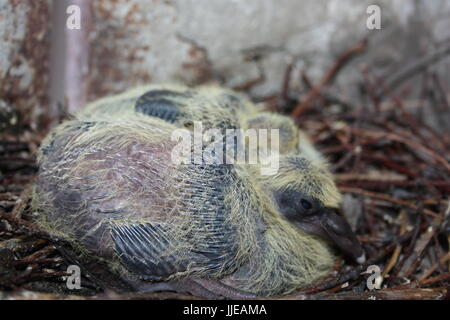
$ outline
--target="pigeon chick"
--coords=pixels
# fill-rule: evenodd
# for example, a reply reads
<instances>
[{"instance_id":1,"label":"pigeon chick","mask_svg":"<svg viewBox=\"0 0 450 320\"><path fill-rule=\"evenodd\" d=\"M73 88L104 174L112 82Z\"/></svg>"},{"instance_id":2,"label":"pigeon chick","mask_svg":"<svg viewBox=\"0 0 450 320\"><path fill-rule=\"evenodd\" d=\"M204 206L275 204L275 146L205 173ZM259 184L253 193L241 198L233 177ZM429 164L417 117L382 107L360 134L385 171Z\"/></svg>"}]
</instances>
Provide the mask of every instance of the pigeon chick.
<instances>
[{"instance_id":1,"label":"pigeon chick","mask_svg":"<svg viewBox=\"0 0 450 320\"><path fill-rule=\"evenodd\" d=\"M361 262L364 256L361 246L346 221L336 213L341 197L323 158L305 136L288 117L264 112L242 95L217 87L191 88L171 85L143 87L92 103L76 115L75 119L62 123L49 134L42 144L38 154L39 172L34 189L32 206L38 213L38 223L45 230L72 243L80 255L94 257L106 263L108 270L124 279L135 290L145 291L172 290L186 292L208 297L246 297L284 294L309 285L328 274L335 260L334 245L347 255ZM191 150L194 155L201 152L202 162L173 162L173 151L179 142L171 138L176 130L191 132L198 121L207 129L216 128L221 132L231 129L278 129L278 141L270 141L269 146L279 142L279 153L266 155L277 159L277 171L269 176L261 174L261 163L223 163L222 155L215 153L203 153L204 149ZM256 149L265 149L258 143Z\"/></svg>"}]
</instances>

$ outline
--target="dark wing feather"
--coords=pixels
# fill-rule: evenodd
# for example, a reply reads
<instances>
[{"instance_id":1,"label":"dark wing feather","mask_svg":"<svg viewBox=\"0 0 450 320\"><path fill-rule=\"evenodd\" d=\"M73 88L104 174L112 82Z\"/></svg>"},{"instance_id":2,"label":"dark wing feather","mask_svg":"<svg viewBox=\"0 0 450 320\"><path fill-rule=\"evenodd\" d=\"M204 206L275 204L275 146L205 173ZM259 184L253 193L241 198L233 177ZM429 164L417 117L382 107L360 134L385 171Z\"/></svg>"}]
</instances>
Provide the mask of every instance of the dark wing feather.
<instances>
[{"instance_id":1,"label":"dark wing feather","mask_svg":"<svg viewBox=\"0 0 450 320\"><path fill-rule=\"evenodd\" d=\"M190 273L201 272L211 275L232 270L234 266L234 260L237 250L237 244L235 230L226 220L230 210L224 203L224 196L226 189L236 178L233 174L232 167L224 165L209 165L204 167L200 176L194 165L188 165L185 169L190 169L196 172L192 180L185 181L185 188L181 187L180 192L180 197L184 198L184 210L180 214L189 215L193 232L201 230L200 234L189 236L182 240L189 242L191 249L185 249L181 252L176 250L180 248L179 244L171 236L169 224L153 222L129 224L112 224L111 235L115 246L114 248L121 262L128 270L144 279L156 281L164 280L177 273L186 271ZM203 201L199 202L193 199L197 194L201 194ZM204 184L199 184L195 179L200 179Z\"/></svg>"},{"instance_id":2,"label":"dark wing feather","mask_svg":"<svg viewBox=\"0 0 450 320\"><path fill-rule=\"evenodd\" d=\"M147 92L137 99L135 106L135 111L146 115L156 117L164 120L173 124L182 114L182 109L183 105L182 101L189 97L189 93L184 93L168 90L155 89Z\"/></svg>"},{"instance_id":3,"label":"dark wing feather","mask_svg":"<svg viewBox=\"0 0 450 320\"><path fill-rule=\"evenodd\" d=\"M163 280L173 274L186 269L186 265L178 265L176 257L170 255L161 257L162 252L166 251L169 247L175 245L172 240L167 239L167 233L164 227L155 223L134 224L114 226L111 231L111 235L115 245L115 249L122 263L129 271L146 279L156 281Z\"/></svg>"}]
</instances>

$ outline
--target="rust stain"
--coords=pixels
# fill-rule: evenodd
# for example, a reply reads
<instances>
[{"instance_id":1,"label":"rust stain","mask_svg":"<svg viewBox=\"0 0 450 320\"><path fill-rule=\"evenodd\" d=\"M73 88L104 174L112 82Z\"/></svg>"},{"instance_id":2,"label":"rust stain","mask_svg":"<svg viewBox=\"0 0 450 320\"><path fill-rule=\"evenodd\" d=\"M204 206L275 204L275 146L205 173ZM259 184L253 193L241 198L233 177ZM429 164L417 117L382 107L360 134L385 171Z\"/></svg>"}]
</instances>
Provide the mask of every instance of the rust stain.
<instances>
[{"instance_id":1,"label":"rust stain","mask_svg":"<svg viewBox=\"0 0 450 320\"><path fill-rule=\"evenodd\" d=\"M91 101L99 97L118 92L126 88L151 81L151 71L144 68L137 70L133 66L144 64L142 53L150 50L150 45L145 43L140 43L132 42L137 32L141 32L145 26L149 24L145 14L139 15L144 11L139 2L128 4L127 11L123 19L118 19L115 15L119 8L127 5L122 2L114 0L101 0L93 2L93 34L91 46L90 70L92 70L89 80L90 88L88 100Z\"/></svg>"},{"instance_id":2,"label":"rust stain","mask_svg":"<svg viewBox=\"0 0 450 320\"><path fill-rule=\"evenodd\" d=\"M24 74L15 75L7 74L5 78L0 79L0 95L5 101L13 106L19 115L20 122L32 128L45 128L45 124L47 120L45 116L48 105L49 65L49 54L50 48L49 39L50 3L47 0L43 1L26 1L27 17L27 23L25 35L16 49L11 54L10 59L12 67L19 68L26 63L27 67ZM23 1L17 0L10 0L9 2L13 8L12 14L18 14L18 10L24 10L23 5ZM23 86L24 77L31 77L31 83L25 90Z\"/></svg>"}]
</instances>

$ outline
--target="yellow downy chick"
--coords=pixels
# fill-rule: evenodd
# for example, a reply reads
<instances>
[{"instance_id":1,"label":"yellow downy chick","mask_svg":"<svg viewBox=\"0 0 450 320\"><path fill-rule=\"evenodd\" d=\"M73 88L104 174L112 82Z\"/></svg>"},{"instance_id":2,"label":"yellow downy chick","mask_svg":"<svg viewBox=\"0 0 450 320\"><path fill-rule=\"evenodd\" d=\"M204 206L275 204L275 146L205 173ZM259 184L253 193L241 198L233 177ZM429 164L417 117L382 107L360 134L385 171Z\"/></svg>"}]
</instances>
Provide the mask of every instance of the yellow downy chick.
<instances>
[{"instance_id":1,"label":"yellow downy chick","mask_svg":"<svg viewBox=\"0 0 450 320\"><path fill-rule=\"evenodd\" d=\"M77 114L74 120L66 121L51 132L41 145L38 158L40 169L34 190L33 207L39 214L38 221L42 228L72 242L80 252L107 261L110 269L129 281L138 290L157 290L164 289L193 292L205 296L213 294L235 297L243 292L263 296L287 293L310 284L327 274L334 263L334 256L330 241L354 259L362 260L363 252L348 224L334 212L341 199L325 161L290 119L280 115L263 112L242 95L217 87L188 88L183 86L169 85L144 87L94 102ZM204 128L235 129L279 129L280 147L278 172L269 176L261 175L259 164L173 163L171 153L177 142L171 139L174 129L191 129L194 121L201 121ZM221 284L209 287L203 283L203 291L190 290L188 279L207 279Z\"/></svg>"}]
</instances>

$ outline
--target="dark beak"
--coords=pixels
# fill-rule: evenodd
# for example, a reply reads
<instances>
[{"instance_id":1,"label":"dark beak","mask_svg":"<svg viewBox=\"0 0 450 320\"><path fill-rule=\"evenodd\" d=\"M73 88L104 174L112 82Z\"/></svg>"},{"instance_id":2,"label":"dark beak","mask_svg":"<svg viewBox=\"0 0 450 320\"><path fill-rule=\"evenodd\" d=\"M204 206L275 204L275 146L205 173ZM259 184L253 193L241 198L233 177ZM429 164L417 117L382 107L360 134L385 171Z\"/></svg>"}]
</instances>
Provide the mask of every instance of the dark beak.
<instances>
[{"instance_id":1,"label":"dark beak","mask_svg":"<svg viewBox=\"0 0 450 320\"><path fill-rule=\"evenodd\" d=\"M365 260L365 256L360 243L351 229L350 225L331 208L324 208L319 214L315 214L305 218L298 222L297 225L300 229L307 233L320 236L332 242L347 255L349 256L359 263L363 263Z\"/></svg>"}]
</instances>

